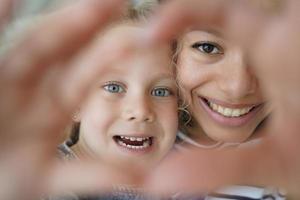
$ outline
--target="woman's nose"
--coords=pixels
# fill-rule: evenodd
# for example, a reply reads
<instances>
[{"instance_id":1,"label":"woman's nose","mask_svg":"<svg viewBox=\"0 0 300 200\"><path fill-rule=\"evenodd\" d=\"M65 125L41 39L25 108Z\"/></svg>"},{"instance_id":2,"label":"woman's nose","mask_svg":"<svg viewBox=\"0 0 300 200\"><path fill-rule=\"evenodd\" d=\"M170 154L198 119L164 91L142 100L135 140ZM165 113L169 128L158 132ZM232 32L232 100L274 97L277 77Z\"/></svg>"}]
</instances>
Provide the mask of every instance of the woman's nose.
<instances>
[{"instance_id":1,"label":"woman's nose","mask_svg":"<svg viewBox=\"0 0 300 200\"><path fill-rule=\"evenodd\" d=\"M240 99L247 96L251 95L256 93L257 88L257 78L249 68L248 64L243 57L244 56L236 56L233 60L233 62L227 64L219 75L218 82L218 84L222 91L229 97L233 99Z\"/></svg>"}]
</instances>

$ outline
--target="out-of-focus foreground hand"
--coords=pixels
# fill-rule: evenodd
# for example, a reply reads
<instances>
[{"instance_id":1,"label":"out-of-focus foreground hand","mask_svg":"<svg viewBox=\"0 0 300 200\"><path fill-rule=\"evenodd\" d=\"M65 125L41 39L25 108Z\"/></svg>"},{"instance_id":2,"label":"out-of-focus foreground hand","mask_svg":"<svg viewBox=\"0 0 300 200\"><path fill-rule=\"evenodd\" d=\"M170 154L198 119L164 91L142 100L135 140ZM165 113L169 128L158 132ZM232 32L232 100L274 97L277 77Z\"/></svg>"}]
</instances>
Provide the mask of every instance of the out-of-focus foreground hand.
<instances>
[{"instance_id":1,"label":"out-of-focus foreground hand","mask_svg":"<svg viewBox=\"0 0 300 200\"><path fill-rule=\"evenodd\" d=\"M25 35L23 40L11 50L1 57L0 66L0 187L0 199L6 200L25 199L38 199L42 193L57 193L70 190L81 192L110 189L112 183L127 182L125 175L110 167L93 162L73 163L66 165L59 164L56 159L56 148L63 134L63 130L70 121L71 116L75 109L88 95L90 87L97 78L103 71L101 66L106 66L123 55L122 49L126 49L126 41L107 44L100 44L92 42L93 36L107 25L114 17L119 16L124 0L88 0L78 2L68 7L47 15L30 32ZM0 1L0 8L9 8L10 1ZM0 9L2 13L3 18L10 14L6 9Z\"/></svg>"},{"instance_id":2,"label":"out-of-focus foreground hand","mask_svg":"<svg viewBox=\"0 0 300 200\"><path fill-rule=\"evenodd\" d=\"M1 0L0 7L0 30L1 32L2 28L6 23L9 17L11 9L12 9L12 4L13 6L12 0L3 0L2 2Z\"/></svg>"},{"instance_id":3,"label":"out-of-focus foreground hand","mask_svg":"<svg viewBox=\"0 0 300 200\"><path fill-rule=\"evenodd\" d=\"M300 137L299 133L300 127L300 66L300 11L300 1L295 0L281 1L260 1L218 0L214 1L182 0L175 0L166 3L148 27L149 33L146 37L152 44L170 41L174 35L179 34L189 26L198 27L214 24L223 28L227 36L245 46L249 50L251 66L261 81L264 91L276 106L268 127L269 135L262 143L256 146L237 150L219 151L203 151L199 150L172 156L159 166L154 174L149 175L148 188L161 192L169 192L181 190L193 192L206 192L225 184L247 184L277 186L284 188L291 194L299 195L300 173Z\"/></svg>"}]
</instances>

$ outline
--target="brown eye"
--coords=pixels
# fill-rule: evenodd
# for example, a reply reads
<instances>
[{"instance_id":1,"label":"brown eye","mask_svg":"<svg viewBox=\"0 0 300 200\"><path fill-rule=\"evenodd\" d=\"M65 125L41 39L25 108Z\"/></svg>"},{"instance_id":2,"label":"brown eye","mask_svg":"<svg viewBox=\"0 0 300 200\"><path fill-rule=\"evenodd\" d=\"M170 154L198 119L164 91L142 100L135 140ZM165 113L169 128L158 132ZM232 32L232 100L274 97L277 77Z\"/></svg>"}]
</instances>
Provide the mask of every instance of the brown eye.
<instances>
[{"instance_id":1,"label":"brown eye","mask_svg":"<svg viewBox=\"0 0 300 200\"><path fill-rule=\"evenodd\" d=\"M223 54L223 51L221 47L213 43L205 42L201 43L196 43L192 45L192 48L194 48L202 52L202 53L211 54Z\"/></svg>"}]
</instances>

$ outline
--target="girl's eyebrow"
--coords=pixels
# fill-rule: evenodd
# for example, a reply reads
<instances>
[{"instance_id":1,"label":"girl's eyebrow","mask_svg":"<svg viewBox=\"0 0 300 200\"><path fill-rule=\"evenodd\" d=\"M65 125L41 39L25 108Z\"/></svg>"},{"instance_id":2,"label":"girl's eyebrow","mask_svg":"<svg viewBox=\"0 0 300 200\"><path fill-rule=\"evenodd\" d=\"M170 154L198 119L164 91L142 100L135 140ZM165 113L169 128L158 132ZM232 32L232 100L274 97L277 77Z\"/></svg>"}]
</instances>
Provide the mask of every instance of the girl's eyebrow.
<instances>
[{"instance_id":1,"label":"girl's eyebrow","mask_svg":"<svg viewBox=\"0 0 300 200\"><path fill-rule=\"evenodd\" d=\"M210 33L216 35L216 36L221 37L223 36L223 34L221 30L216 28L208 28L203 30L206 31L208 33Z\"/></svg>"},{"instance_id":2,"label":"girl's eyebrow","mask_svg":"<svg viewBox=\"0 0 300 200\"><path fill-rule=\"evenodd\" d=\"M201 31L212 34L218 37L223 37L223 34L221 30L217 28L209 27L199 29L199 28L194 27L190 29L189 28L189 32L194 31Z\"/></svg>"},{"instance_id":3,"label":"girl's eyebrow","mask_svg":"<svg viewBox=\"0 0 300 200\"><path fill-rule=\"evenodd\" d=\"M104 74L103 72L102 76L109 75L116 75L124 73L125 70L126 72L126 68L124 68L124 66L117 64L115 65L109 66L105 71L104 69Z\"/></svg>"}]
</instances>

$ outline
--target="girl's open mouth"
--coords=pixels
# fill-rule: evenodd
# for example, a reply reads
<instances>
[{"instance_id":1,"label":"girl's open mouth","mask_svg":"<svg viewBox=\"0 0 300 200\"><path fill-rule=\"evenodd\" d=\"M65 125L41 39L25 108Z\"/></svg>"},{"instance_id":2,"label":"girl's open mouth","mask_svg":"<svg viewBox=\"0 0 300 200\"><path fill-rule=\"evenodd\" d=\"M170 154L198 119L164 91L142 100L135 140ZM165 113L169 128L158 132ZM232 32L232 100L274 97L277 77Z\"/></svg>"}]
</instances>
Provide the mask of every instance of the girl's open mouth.
<instances>
[{"instance_id":1,"label":"girl's open mouth","mask_svg":"<svg viewBox=\"0 0 300 200\"><path fill-rule=\"evenodd\" d=\"M115 135L117 136L113 136L114 141L120 146L128 150L133 151L144 151L148 150L152 147L154 139L153 137L145 137L131 136Z\"/></svg>"}]
</instances>

